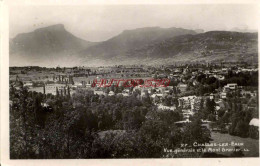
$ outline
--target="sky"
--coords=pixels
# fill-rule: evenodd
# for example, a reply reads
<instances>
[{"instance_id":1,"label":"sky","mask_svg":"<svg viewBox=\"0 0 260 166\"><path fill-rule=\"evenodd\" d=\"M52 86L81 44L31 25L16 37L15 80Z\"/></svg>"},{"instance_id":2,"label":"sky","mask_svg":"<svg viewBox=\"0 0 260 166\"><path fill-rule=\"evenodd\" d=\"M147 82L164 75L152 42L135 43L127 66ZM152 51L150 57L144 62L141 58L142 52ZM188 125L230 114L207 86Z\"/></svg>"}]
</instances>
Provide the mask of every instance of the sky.
<instances>
[{"instance_id":1,"label":"sky","mask_svg":"<svg viewBox=\"0 0 260 166\"><path fill-rule=\"evenodd\" d=\"M178 5L173 5L96 5L74 6L9 6L9 37L12 38L21 33L30 32L38 28L44 27L56 24L64 24L66 30L67 30L76 36L89 41L103 41L121 33L123 30L127 30L145 27L151 27L158 26L163 28L178 27L189 29L202 29L206 31L217 30L230 30L234 28L258 30L258 9L256 5L236 4L216 4L200 5L196 4L192 5Z\"/></svg>"}]
</instances>

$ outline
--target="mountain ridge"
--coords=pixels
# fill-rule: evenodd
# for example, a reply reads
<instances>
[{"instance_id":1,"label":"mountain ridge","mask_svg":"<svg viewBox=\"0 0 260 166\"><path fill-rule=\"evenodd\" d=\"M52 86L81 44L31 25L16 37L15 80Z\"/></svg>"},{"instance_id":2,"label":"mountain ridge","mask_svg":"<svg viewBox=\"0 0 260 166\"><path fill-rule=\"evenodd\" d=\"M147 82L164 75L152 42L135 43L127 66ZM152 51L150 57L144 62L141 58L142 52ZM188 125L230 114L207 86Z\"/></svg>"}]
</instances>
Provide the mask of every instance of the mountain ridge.
<instances>
[{"instance_id":1,"label":"mountain ridge","mask_svg":"<svg viewBox=\"0 0 260 166\"><path fill-rule=\"evenodd\" d=\"M23 64L27 65L33 63L44 65L44 63L48 64L53 63L58 60L66 62L65 65L76 60L73 56L75 56L79 50L85 49L98 43L92 42L86 41L75 36L66 30L63 24L54 25L37 29L31 32L19 34L9 41L10 59L10 65Z\"/></svg>"},{"instance_id":2,"label":"mountain ridge","mask_svg":"<svg viewBox=\"0 0 260 166\"><path fill-rule=\"evenodd\" d=\"M124 54L128 51L132 49L135 49L141 46L160 41L173 37L186 34L196 34L196 32L192 30L190 30L179 28L173 28L175 27L170 28L150 27L147 27L143 28L139 28L131 30L126 30L121 33L118 35L111 38L110 39L100 43L97 45L93 46L81 51L80 53L83 58L86 55L90 55L96 57L107 58L111 58L116 56L120 56Z\"/></svg>"},{"instance_id":3,"label":"mountain ridge","mask_svg":"<svg viewBox=\"0 0 260 166\"><path fill-rule=\"evenodd\" d=\"M207 62L224 61L244 61L249 62L258 60L258 53L257 44L258 42L257 33L248 33L225 31L210 31L202 33L200 30L191 30L180 28L174 28L146 27L123 31L119 34L105 41L99 42L92 42L86 41L75 36L66 30L65 26L61 24L57 24L52 26L41 28L28 33L19 34L14 38L10 40L10 65L30 65L32 64L42 66L69 66L86 65L93 66L123 64L168 64L176 62L183 62L185 63L197 61Z\"/></svg>"}]
</instances>

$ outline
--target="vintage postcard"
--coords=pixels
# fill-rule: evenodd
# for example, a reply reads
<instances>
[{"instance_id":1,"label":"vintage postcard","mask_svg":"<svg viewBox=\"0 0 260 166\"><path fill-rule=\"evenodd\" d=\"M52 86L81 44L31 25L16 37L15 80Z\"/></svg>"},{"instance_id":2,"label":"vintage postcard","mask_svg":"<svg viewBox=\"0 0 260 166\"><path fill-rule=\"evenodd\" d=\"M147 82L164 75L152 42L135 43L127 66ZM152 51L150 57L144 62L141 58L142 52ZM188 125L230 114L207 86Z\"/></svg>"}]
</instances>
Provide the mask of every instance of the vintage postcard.
<instances>
[{"instance_id":1,"label":"vintage postcard","mask_svg":"<svg viewBox=\"0 0 260 166\"><path fill-rule=\"evenodd\" d=\"M201 160L204 164L221 165L225 162L235 166L244 164L259 165L259 113L258 46L259 5L258 1L217 3L213 1L165 1L160 3L155 1L99 1L80 2L76 1L1 1L1 148L1 165L84 165L117 165L121 164L150 165L182 165Z\"/></svg>"}]
</instances>

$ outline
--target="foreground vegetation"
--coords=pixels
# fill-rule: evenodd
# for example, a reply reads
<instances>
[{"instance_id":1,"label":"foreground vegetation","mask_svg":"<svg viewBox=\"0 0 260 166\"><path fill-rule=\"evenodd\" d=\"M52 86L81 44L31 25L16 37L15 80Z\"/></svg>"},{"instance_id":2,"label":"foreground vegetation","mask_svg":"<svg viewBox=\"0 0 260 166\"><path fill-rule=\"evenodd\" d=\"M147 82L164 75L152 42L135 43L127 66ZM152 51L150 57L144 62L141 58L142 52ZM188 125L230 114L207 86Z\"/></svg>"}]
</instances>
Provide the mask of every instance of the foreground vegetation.
<instances>
[{"instance_id":1,"label":"foreground vegetation","mask_svg":"<svg viewBox=\"0 0 260 166\"><path fill-rule=\"evenodd\" d=\"M45 95L40 93L30 92L27 89L22 87L18 90L12 87L10 89L10 99L11 103L10 112L10 154L11 158L75 158L138 158L165 157L164 148L173 149L180 148L181 143L190 145L194 142L210 142L210 133L208 129L202 128L200 119L195 117L192 123L188 124L182 128L175 126L174 122L182 120L182 116L178 111L174 112L170 111L158 111L147 95L140 99L133 95L128 97L118 96L101 96L95 95L90 91L79 91L70 97L69 95L63 96L59 95L55 96L49 94ZM182 157L180 155L171 157Z\"/></svg>"}]
</instances>

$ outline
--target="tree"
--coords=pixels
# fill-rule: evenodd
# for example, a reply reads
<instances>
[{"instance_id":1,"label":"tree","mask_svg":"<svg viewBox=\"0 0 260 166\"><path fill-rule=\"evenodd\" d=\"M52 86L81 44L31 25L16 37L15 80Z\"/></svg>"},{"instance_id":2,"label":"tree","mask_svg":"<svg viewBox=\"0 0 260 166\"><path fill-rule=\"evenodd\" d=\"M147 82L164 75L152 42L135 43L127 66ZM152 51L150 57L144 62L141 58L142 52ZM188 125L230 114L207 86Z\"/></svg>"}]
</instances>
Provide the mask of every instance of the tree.
<instances>
[{"instance_id":1,"label":"tree","mask_svg":"<svg viewBox=\"0 0 260 166\"><path fill-rule=\"evenodd\" d=\"M215 112L215 108L216 104L215 104L214 100L207 99L206 102L206 108L209 113L214 114Z\"/></svg>"},{"instance_id":2,"label":"tree","mask_svg":"<svg viewBox=\"0 0 260 166\"><path fill-rule=\"evenodd\" d=\"M163 99L163 105L168 106L172 106L172 98L169 96L165 96Z\"/></svg>"},{"instance_id":3,"label":"tree","mask_svg":"<svg viewBox=\"0 0 260 166\"><path fill-rule=\"evenodd\" d=\"M255 139L259 139L259 131L257 126L250 126L249 129L249 137Z\"/></svg>"},{"instance_id":4,"label":"tree","mask_svg":"<svg viewBox=\"0 0 260 166\"><path fill-rule=\"evenodd\" d=\"M12 102L12 104L10 108L10 157L13 159L17 158L19 159L34 158L37 156L37 152L35 147L37 147L37 140L38 140L36 127L36 118L37 114L36 109L40 109L39 103L40 102L35 100L33 105L33 103L32 94L28 92L27 88L21 86L20 90L16 90L12 88L10 90L10 99ZM33 110L33 106L34 104L34 108Z\"/></svg>"},{"instance_id":5,"label":"tree","mask_svg":"<svg viewBox=\"0 0 260 166\"><path fill-rule=\"evenodd\" d=\"M106 87L105 92L107 95L110 91L110 89L108 88L107 89Z\"/></svg>"},{"instance_id":6,"label":"tree","mask_svg":"<svg viewBox=\"0 0 260 166\"><path fill-rule=\"evenodd\" d=\"M59 91L57 86L56 89L56 96L59 97Z\"/></svg>"},{"instance_id":7,"label":"tree","mask_svg":"<svg viewBox=\"0 0 260 166\"><path fill-rule=\"evenodd\" d=\"M201 143L205 143L210 141L210 131L206 128L202 127L202 123L200 119L196 114L193 118L194 118L192 122L187 124L184 128L183 132L182 143L185 143L189 145L190 146L192 146L194 142Z\"/></svg>"},{"instance_id":8,"label":"tree","mask_svg":"<svg viewBox=\"0 0 260 166\"><path fill-rule=\"evenodd\" d=\"M124 132L117 131L113 132L106 132L103 137L100 133L100 135L96 137L93 143L92 152L92 158L135 158L139 157L137 155L138 147L136 147L137 143L136 134L135 132Z\"/></svg>"},{"instance_id":9,"label":"tree","mask_svg":"<svg viewBox=\"0 0 260 166\"><path fill-rule=\"evenodd\" d=\"M236 135L243 137L247 137L248 135L249 127L248 123L246 123L242 120L241 120L236 124L235 131Z\"/></svg>"},{"instance_id":10,"label":"tree","mask_svg":"<svg viewBox=\"0 0 260 166\"><path fill-rule=\"evenodd\" d=\"M152 103L149 93L146 91L144 97L143 95L142 101L147 105L153 104Z\"/></svg>"},{"instance_id":11,"label":"tree","mask_svg":"<svg viewBox=\"0 0 260 166\"><path fill-rule=\"evenodd\" d=\"M68 85L67 89L69 98L70 98L70 87Z\"/></svg>"},{"instance_id":12,"label":"tree","mask_svg":"<svg viewBox=\"0 0 260 166\"><path fill-rule=\"evenodd\" d=\"M206 106L202 111L200 114L200 115L203 119L207 119L210 118L211 120L215 120L215 117L212 116L215 116L215 104L214 100L210 100L209 97L206 101Z\"/></svg>"},{"instance_id":13,"label":"tree","mask_svg":"<svg viewBox=\"0 0 260 166\"><path fill-rule=\"evenodd\" d=\"M160 98L156 95L154 99L154 101L156 104L160 103Z\"/></svg>"},{"instance_id":14,"label":"tree","mask_svg":"<svg viewBox=\"0 0 260 166\"><path fill-rule=\"evenodd\" d=\"M169 147L169 136L170 132L168 126L162 121L153 121L149 120L144 123L140 129L138 136L137 146L140 148L137 155L141 157L149 158L162 157L164 153L163 150L164 147Z\"/></svg>"}]
</instances>

